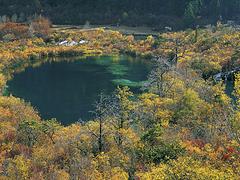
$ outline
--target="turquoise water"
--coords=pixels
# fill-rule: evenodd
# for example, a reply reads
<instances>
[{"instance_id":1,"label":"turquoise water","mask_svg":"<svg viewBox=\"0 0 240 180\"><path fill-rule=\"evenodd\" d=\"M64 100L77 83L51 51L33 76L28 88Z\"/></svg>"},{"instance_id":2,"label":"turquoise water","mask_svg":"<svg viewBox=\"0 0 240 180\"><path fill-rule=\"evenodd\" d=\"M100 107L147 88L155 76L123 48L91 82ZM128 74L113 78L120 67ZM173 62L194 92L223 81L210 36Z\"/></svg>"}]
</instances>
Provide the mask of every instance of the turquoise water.
<instances>
[{"instance_id":1,"label":"turquoise water","mask_svg":"<svg viewBox=\"0 0 240 180\"><path fill-rule=\"evenodd\" d=\"M13 95L24 99L37 109L43 119L57 118L62 124L70 124L79 120L86 121L92 119L92 113L88 112L94 110L93 105L98 98L100 93L111 94L118 85L126 85L130 86L131 90L136 92L139 91L140 87L147 78L147 76L151 69L150 63L146 60L136 59L126 56L121 56L119 57L89 57L71 61L47 62L38 67L29 67L25 69L25 71L15 74L13 79L8 82L8 91Z\"/></svg>"}]
</instances>

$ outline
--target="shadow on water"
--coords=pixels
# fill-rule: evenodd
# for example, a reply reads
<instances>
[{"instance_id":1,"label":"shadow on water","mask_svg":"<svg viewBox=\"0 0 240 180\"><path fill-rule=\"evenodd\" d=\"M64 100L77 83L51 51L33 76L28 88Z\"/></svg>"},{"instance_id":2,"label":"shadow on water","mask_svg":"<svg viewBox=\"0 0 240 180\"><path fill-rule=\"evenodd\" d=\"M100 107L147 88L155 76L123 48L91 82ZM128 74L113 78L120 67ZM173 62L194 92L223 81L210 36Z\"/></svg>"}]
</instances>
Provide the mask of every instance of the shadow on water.
<instances>
[{"instance_id":1,"label":"shadow on water","mask_svg":"<svg viewBox=\"0 0 240 180\"><path fill-rule=\"evenodd\" d=\"M93 116L88 112L93 110L93 103L97 100L100 93L102 92L110 95L118 85L128 85L133 91L137 92L142 83L146 80L147 76L151 69L151 64L145 60L136 59L126 56L120 56L118 57L88 57L73 61L46 62L40 66L27 68L23 71L15 74L13 79L8 82L8 91L15 96L22 98L31 103L40 113L43 119L57 118L61 123L66 125L75 122L80 119L84 121L90 120Z\"/></svg>"},{"instance_id":2,"label":"shadow on water","mask_svg":"<svg viewBox=\"0 0 240 180\"><path fill-rule=\"evenodd\" d=\"M236 104L236 100L237 100L235 96L234 95L234 80L227 80L225 83L226 87L225 85L225 92L231 99L233 104Z\"/></svg>"}]
</instances>

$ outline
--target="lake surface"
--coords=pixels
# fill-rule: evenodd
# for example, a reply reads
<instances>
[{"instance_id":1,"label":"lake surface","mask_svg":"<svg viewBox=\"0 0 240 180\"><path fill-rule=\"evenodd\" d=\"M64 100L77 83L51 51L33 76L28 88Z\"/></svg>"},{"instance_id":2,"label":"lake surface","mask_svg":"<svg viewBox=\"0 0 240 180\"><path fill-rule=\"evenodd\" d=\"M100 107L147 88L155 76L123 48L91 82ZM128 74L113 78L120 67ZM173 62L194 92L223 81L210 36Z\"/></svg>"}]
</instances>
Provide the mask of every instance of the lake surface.
<instances>
[{"instance_id":1,"label":"lake surface","mask_svg":"<svg viewBox=\"0 0 240 180\"><path fill-rule=\"evenodd\" d=\"M81 120L86 121L92 119L92 113L88 112L94 110L94 102L99 98L99 94L102 92L106 94L110 94L115 90L118 85L129 85L134 92L139 91L139 87L147 77L147 76L151 69L151 64L146 60L136 59L126 56L120 56L118 57L89 57L71 61L47 62L38 67L29 67L25 69L25 71L15 74L13 79L8 82L8 91L13 95L22 98L26 101L31 103L39 112L42 118L45 119L57 118L62 124L66 125Z\"/></svg>"}]
</instances>

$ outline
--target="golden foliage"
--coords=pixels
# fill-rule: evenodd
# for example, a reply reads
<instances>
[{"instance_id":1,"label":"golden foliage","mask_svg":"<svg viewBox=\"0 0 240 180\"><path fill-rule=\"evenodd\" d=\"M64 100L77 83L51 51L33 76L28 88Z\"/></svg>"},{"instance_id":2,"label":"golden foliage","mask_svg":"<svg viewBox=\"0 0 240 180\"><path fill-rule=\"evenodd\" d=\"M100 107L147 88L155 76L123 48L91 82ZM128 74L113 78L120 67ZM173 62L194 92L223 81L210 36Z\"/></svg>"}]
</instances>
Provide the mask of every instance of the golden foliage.
<instances>
[{"instance_id":1,"label":"golden foliage","mask_svg":"<svg viewBox=\"0 0 240 180\"><path fill-rule=\"evenodd\" d=\"M125 36L118 32L101 29L95 29L87 31L71 30L65 30L49 32L49 22L43 19L38 19L32 23L32 28L45 35L49 35L50 43L36 37L23 37L19 40L0 42L0 92L5 87L6 83L15 72L21 71L29 65L38 66L48 57L86 55L94 55L127 53L133 55L149 57L159 55L170 58L174 56L178 59L177 70L185 71L183 77L173 73L168 73L165 78L170 85L165 97L161 97L151 92L145 92L138 96L134 94L126 87L117 89L117 98L120 118L111 116L103 120L103 140L104 148L103 152L98 152L97 147L98 141L99 125L98 121L91 121L83 125L78 123L65 127L52 124L45 124L40 119L37 112L28 104L19 98L0 96L0 178L21 179L121 179L135 178L148 179L236 179L240 176L239 151L239 122L240 116L239 109L233 109L229 99L220 85L213 85L199 78L197 74L192 68L199 70L203 73L211 73L219 70L232 62L237 64L239 57L236 51L240 44L240 33L227 29L213 33L206 30L199 30L199 37L195 39L194 31L179 32L162 34L160 38L147 37L146 40L136 41L133 36ZM143 163L143 155L138 151L149 146L144 140L143 135L147 132L155 147L160 147L170 139L179 139L182 147L186 151L184 155L171 160L167 157L168 161L164 162L160 160L160 164L148 163ZM20 140L25 139L18 136L28 135L24 138L36 138L27 133L19 134L19 126L23 122L36 122L30 125L26 123L26 128L36 131L37 136L34 145L30 146ZM56 43L64 40L75 41L85 40L85 43L74 46L61 46ZM19 33L14 24L5 24L5 28L16 34ZM237 74L235 84L235 95L239 99L239 84L240 78ZM121 139L121 143L117 142L117 137ZM159 156L153 152L153 156Z\"/></svg>"}]
</instances>

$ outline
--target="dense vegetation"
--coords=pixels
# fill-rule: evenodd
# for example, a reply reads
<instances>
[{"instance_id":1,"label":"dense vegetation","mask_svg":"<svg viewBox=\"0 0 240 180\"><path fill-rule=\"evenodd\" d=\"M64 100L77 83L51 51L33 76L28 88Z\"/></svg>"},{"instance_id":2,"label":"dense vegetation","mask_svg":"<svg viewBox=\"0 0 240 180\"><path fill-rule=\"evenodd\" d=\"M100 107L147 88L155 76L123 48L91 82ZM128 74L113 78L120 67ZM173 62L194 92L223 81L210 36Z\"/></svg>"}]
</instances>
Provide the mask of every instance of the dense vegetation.
<instances>
[{"instance_id":1,"label":"dense vegetation","mask_svg":"<svg viewBox=\"0 0 240 180\"><path fill-rule=\"evenodd\" d=\"M93 24L115 24L140 25L158 26L160 27L169 26L177 28L181 28L185 26L192 26L194 22L200 24L213 23L222 18L224 20L239 20L240 8L240 4L239 0L147 0L99 0L32 0L34 1L24 0L20 1L14 0L0 0L0 15L2 16L6 15L9 17L19 21L24 21L36 13L44 15L50 18L56 24L83 24L88 21Z\"/></svg>"},{"instance_id":2,"label":"dense vegetation","mask_svg":"<svg viewBox=\"0 0 240 180\"><path fill-rule=\"evenodd\" d=\"M215 27L162 34L155 38L150 36L143 40L135 40L133 36L124 36L118 32L100 29L86 30L55 30L47 29L49 23L43 19L37 19L30 26L12 23L2 24L0 28L0 93L0 179L7 179L147 179L238 179L240 175L240 148L240 111L239 107L240 93L240 76L236 75L234 94L236 98L235 104L225 93L222 82L217 83L212 80L212 75L223 70L230 70L239 65L240 55L240 32L232 28L219 24ZM30 105L17 97L9 96L4 96L6 81L12 76L14 72L23 70L27 66L36 66L47 60L57 60L57 56L65 56L115 54L124 53L134 56L143 56L150 61L154 59L155 66L149 76L147 84L143 87L144 91L141 95L134 94L126 87L118 87L113 95L101 95L96 103L95 118L89 122L77 123L64 127L55 120L42 120L37 113ZM76 45L58 45L64 40L78 42L84 39L85 43Z\"/></svg>"}]
</instances>

